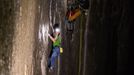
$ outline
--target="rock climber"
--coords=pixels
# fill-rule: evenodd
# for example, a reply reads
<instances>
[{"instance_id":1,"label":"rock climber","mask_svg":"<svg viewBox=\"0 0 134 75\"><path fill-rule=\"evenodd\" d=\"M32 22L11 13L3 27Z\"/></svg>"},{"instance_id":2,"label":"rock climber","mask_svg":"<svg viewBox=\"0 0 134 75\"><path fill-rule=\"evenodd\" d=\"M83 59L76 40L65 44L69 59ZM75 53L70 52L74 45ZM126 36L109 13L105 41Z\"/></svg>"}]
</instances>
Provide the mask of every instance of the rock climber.
<instances>
[{"instance_id":1,"label":"rock climber","mask_svg":"<svg viewBox=\"0 0 134 75\"><path fill-rule=\"evenodd\" d=\"M53 32L54 36L54 37L49 34L48 35L48 36L53 43L52 52L52 53L48 61L48 67L50 71L54 69L55 62L57 58L60 54L61 41L60 32L59 24L55 24L54 27L54 34Z\"/></svg>"},{"instance_id":2,"label":"rock climber","mask_svg":"<svg viewBox=\"0 0 134 75\"><path fill-rule=\"evenodd\" d=\"M70 32L70 30L73 31L74 27L74 23L76 19L80 16L81 12L78 5L74 4L75 3L72 3L68 4L67 8L68 6L67 11L65 17L65 23L68 31L69 30Z\"/></svg>"}]
</instances>

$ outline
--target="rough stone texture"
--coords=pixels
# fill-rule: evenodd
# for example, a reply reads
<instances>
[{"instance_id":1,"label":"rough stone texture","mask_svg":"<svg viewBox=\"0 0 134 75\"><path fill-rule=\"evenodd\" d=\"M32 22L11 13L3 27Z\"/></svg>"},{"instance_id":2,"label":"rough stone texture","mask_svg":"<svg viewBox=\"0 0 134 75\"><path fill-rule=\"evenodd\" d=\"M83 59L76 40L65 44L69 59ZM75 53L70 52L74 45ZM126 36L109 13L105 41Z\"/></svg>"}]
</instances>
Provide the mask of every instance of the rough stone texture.
<instances>
[{"instance_id":1,"label":"rough stone texture","mask_svg":"<svg viewBox=\"0 0 134 75\"><path fill-rule=\"evenodd\" d=\"M87 54L88 52L87 57L89 57L89 61L87 61L87 68L86 75L90 74L91 75L128 75L129 73L130 68L129 67L130 62L128 62L129 50L130 48L129 37L130 21L132 21L129 16L130 12L129 3L130 5L129 0L128 1L122 0L115 0L117 1L109 0L91 0L90 10L89 31L88 37L92 37L90 38L93 39L95 40L90 42L90 39L89 40ZM92 47L93 44L93 49Z\"/></svg>"},{"instance_id":2,"label":"rough stone texture","mask_svg":"<svg viewBox=\"0 0 134 75\"><path fill-rule=\"evenodd\" d=\"M32 75L33 68L32 67L33 54L34 36L34 30L35 26L34 24L35 10L34 12L36 0L29 0L31 1L23 0L24 1L16 0L0 0L0 10L1 8L0 14L1 18L0 16L0 75Z\"/></svg>"},{"instance_id":3,"label":"rough stone texture","mask_svg":"<svg viewBox=\"0 0 134 75\"><path fill-rule=\"evenodd\" d=\"M15 13L14 13L15 11L14 4L13 0L11 3L11 0L0 0L0 75L9 75L11 64L11 56L13 48L13 39L14 31L15 17L14 18Z\"/></svg>"},{"instance_id":4,"label":"rough stone texture","mask_svg":"<svg viewBox=\"0 0 134 75\"><path fill-rule=\"evenodd\" d=\"M66 8L66 0L9 0L0 0L0 75L54 75L52 74L59 75L121 75L131 75L128 73L133 73L133 69L128 68L130 67L133 68L133 55L129 50L131 46L129 42L134 38L129 38L129 34L133 34L132 22L133 20L131 16L129 4L130 4L129 0L90 0L90 7L88 12L88 16L82 15L76 20L74 32L67 32L66 27L64 23L64 19ZM59 23L61 26L62 34L61 32L62 38L62 44L64 51L60 58L56 64L56 68L55 72L51 74L47 72L47 62L51 47L51 43L46 34L52 32L51 26L55 23ZM131 33L128 32L131 31Z\"/></svg>"},{"instance_id":5,"label":"rough stone texture","mask_svg":"<svg viewBox=\"0 0 134 75\"><path fill-rule=\"evenodd\" d=\"M130 51L130 45L131 47L130 40L130 32L131 34L133 33L129 31L133 29L130 28L131 23L132 24L132 18L129 17L133 14L131 14L129 4L130 6L130 1L122 0L115 0L117 1L109 0L90 0L89 17L89 21L86 23L88 24L86 29L84 32L86 33L83 41L86 46L87 47L83 46L82 51L80 51L80 34L81 30L80 23L81 20L75 24L77 25L73 35L73 40L68 36L71 34L66 34L64 35L66 40L64 40L65 48L65 53L62 58L63 62L62 65L64 65L62 70L61 75L71 75L73 72L73 75L78 75L76 74L85 75L126 75L134 72L129 68L133 66L132 61L132 54ZM85 59L84 55L86 55L86 63L83 62L84 57ZM81 71L79 73L80 66L82 67ZM82 52L86 50L86 54L82 53ZM84 69L84 67L85 68L85 72ZM83 29L84 31L84 26ZM87 36L87 40L86 38ZM81 57L80 56L81 53ZM81 66L80 64L81 62Z\"/></svg>"},{"instance_id":6,"label":"rough stone texture","mask_svg":"<svg viewBox=\"0 0 134 75\"><path fill-rule=\"evenodd\" d=\"M34 28L35 24L34 26L35 16L35 5L36 7L35 3L36 3L35 1L37 0L22 0L24 1L20 1L20 6L18 10L18 14L16 16L15 25L15 29L13 41L13 46L12 61L11 75L33 75L33 58L34 42Z\"/></svg>"}]
</instances>

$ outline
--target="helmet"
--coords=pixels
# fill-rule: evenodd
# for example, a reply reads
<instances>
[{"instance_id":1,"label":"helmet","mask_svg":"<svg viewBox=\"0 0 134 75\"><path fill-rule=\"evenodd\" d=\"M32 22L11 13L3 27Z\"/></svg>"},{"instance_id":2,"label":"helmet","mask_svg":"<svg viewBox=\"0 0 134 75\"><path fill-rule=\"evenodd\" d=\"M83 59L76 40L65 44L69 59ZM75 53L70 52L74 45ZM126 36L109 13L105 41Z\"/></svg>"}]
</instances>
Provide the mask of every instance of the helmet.
<instances>
[{"instance_id":1,"label":"helmet","mask_svg":"<svg viewBox=\"0 0 134 75\"><path fill-rule=\"evenodd\" d=\"M60 32L60 28L55 28L55 32L61 33Z\"/></svg>"},{"instance_id":2,"label":"helmet","mask_svg":"<svg viewBox=\"0 0 134 75\"><path fill-rule=\"evenodd\" d=\"M53 26L55 32L61 33L60 32L59 24L54 24L54 28Z\"/></svg>"}]
</instances>

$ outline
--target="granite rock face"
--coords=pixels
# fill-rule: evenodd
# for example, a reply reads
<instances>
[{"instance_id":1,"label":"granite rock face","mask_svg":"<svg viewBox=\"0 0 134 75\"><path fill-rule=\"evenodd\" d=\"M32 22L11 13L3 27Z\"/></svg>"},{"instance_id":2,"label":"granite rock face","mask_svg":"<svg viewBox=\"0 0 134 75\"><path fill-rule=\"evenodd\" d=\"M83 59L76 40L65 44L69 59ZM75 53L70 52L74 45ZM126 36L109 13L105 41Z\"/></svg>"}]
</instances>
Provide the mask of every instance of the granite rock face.
<instances>
[{"instance_id":1,"label":"granite rock face","mask_svg":"<svg viewBox=\"0 0 134 75\"><path fill-rule=\"evenodd\" d=\"M74 25L74 31L67 31L64 19L65 14L66 10L67 0L0 0L0 75L53 75L51 74L60 75L129 75L129 73L133 73L131 67L133 68L133 61L132 63L133 56L131 52L130 53L130 48L131 44L130 43L133 38L130 38L130 33L131 35L133 30L131 25L133 25L132 21L133 21L130 11L130 0L89 0L89 8L86 14L82 14L76 21ZM52 27L55 23L59 23L61 28L62 45L64 52L60 56L56 62L56 66L55 70L52 74L48 73L47 63L51 48L51 44L52 44L48 38L47 33L52 33L53 29Z\"/></svg>"},{"instance_id":2,"label":"granite rock face","mask_svg":"<svg viewBox=\"0 0 134 75\"><path fill-rule=\"evenodd\" d=\"M91 0L90 3L92 5L90 5L89 30L88 36L95 40L93 42L89 40L89 44L88 49L89 49L87 53L89 53L87 57L89 57L89 61L87 61L87 66L88 66L86 70L88 69L90 71L87 71L86 75L90 74L91 75L125 75L130 73L130 71L129 64L132 62L129 62L129 55L131 52L129 51L130 47L130 24L131 26L130 22L132 22L132 19L130 19L130 7L129 9L130 2L128 1L124 1L118 0L114 1L110 0Z\"/></svg>"},{"instance_id":3,"label":"granite rock face","mask_svg":"<svg viewBox=\"0 0 134 75\"><path fill-rule=\"evenodd\" d=\"M11 57L13 48L13 44L14 28L15 20L14 20L15 18L14 17L15 13L14 2L9 1L5 0L1 0L0 3L0 75L9 75L9 71L10 69L11 63L8 62L11 62Z\"/></svg>"}]
</instances>

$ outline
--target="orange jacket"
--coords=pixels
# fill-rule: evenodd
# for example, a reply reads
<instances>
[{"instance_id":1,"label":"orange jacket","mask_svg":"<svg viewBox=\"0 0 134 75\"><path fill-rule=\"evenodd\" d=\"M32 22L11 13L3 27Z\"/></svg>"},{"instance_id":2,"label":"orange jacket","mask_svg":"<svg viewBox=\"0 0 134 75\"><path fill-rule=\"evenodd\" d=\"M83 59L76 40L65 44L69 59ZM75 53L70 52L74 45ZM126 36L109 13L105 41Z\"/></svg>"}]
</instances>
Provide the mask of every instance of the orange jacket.
<instances>
[{"instance_id":1,"label":"orange jacket","mask_svg":"<svg viewBox=\"0 0 134 75\"><path fill-rule=\"evenodd\" d=\"M80 16L81 12L79 8L77 9L76 9L72 11L68 11L66 17L67 15L67 19L70 21L73 21L74 20L78 17Z\"/></svg>"}]
</instances>

